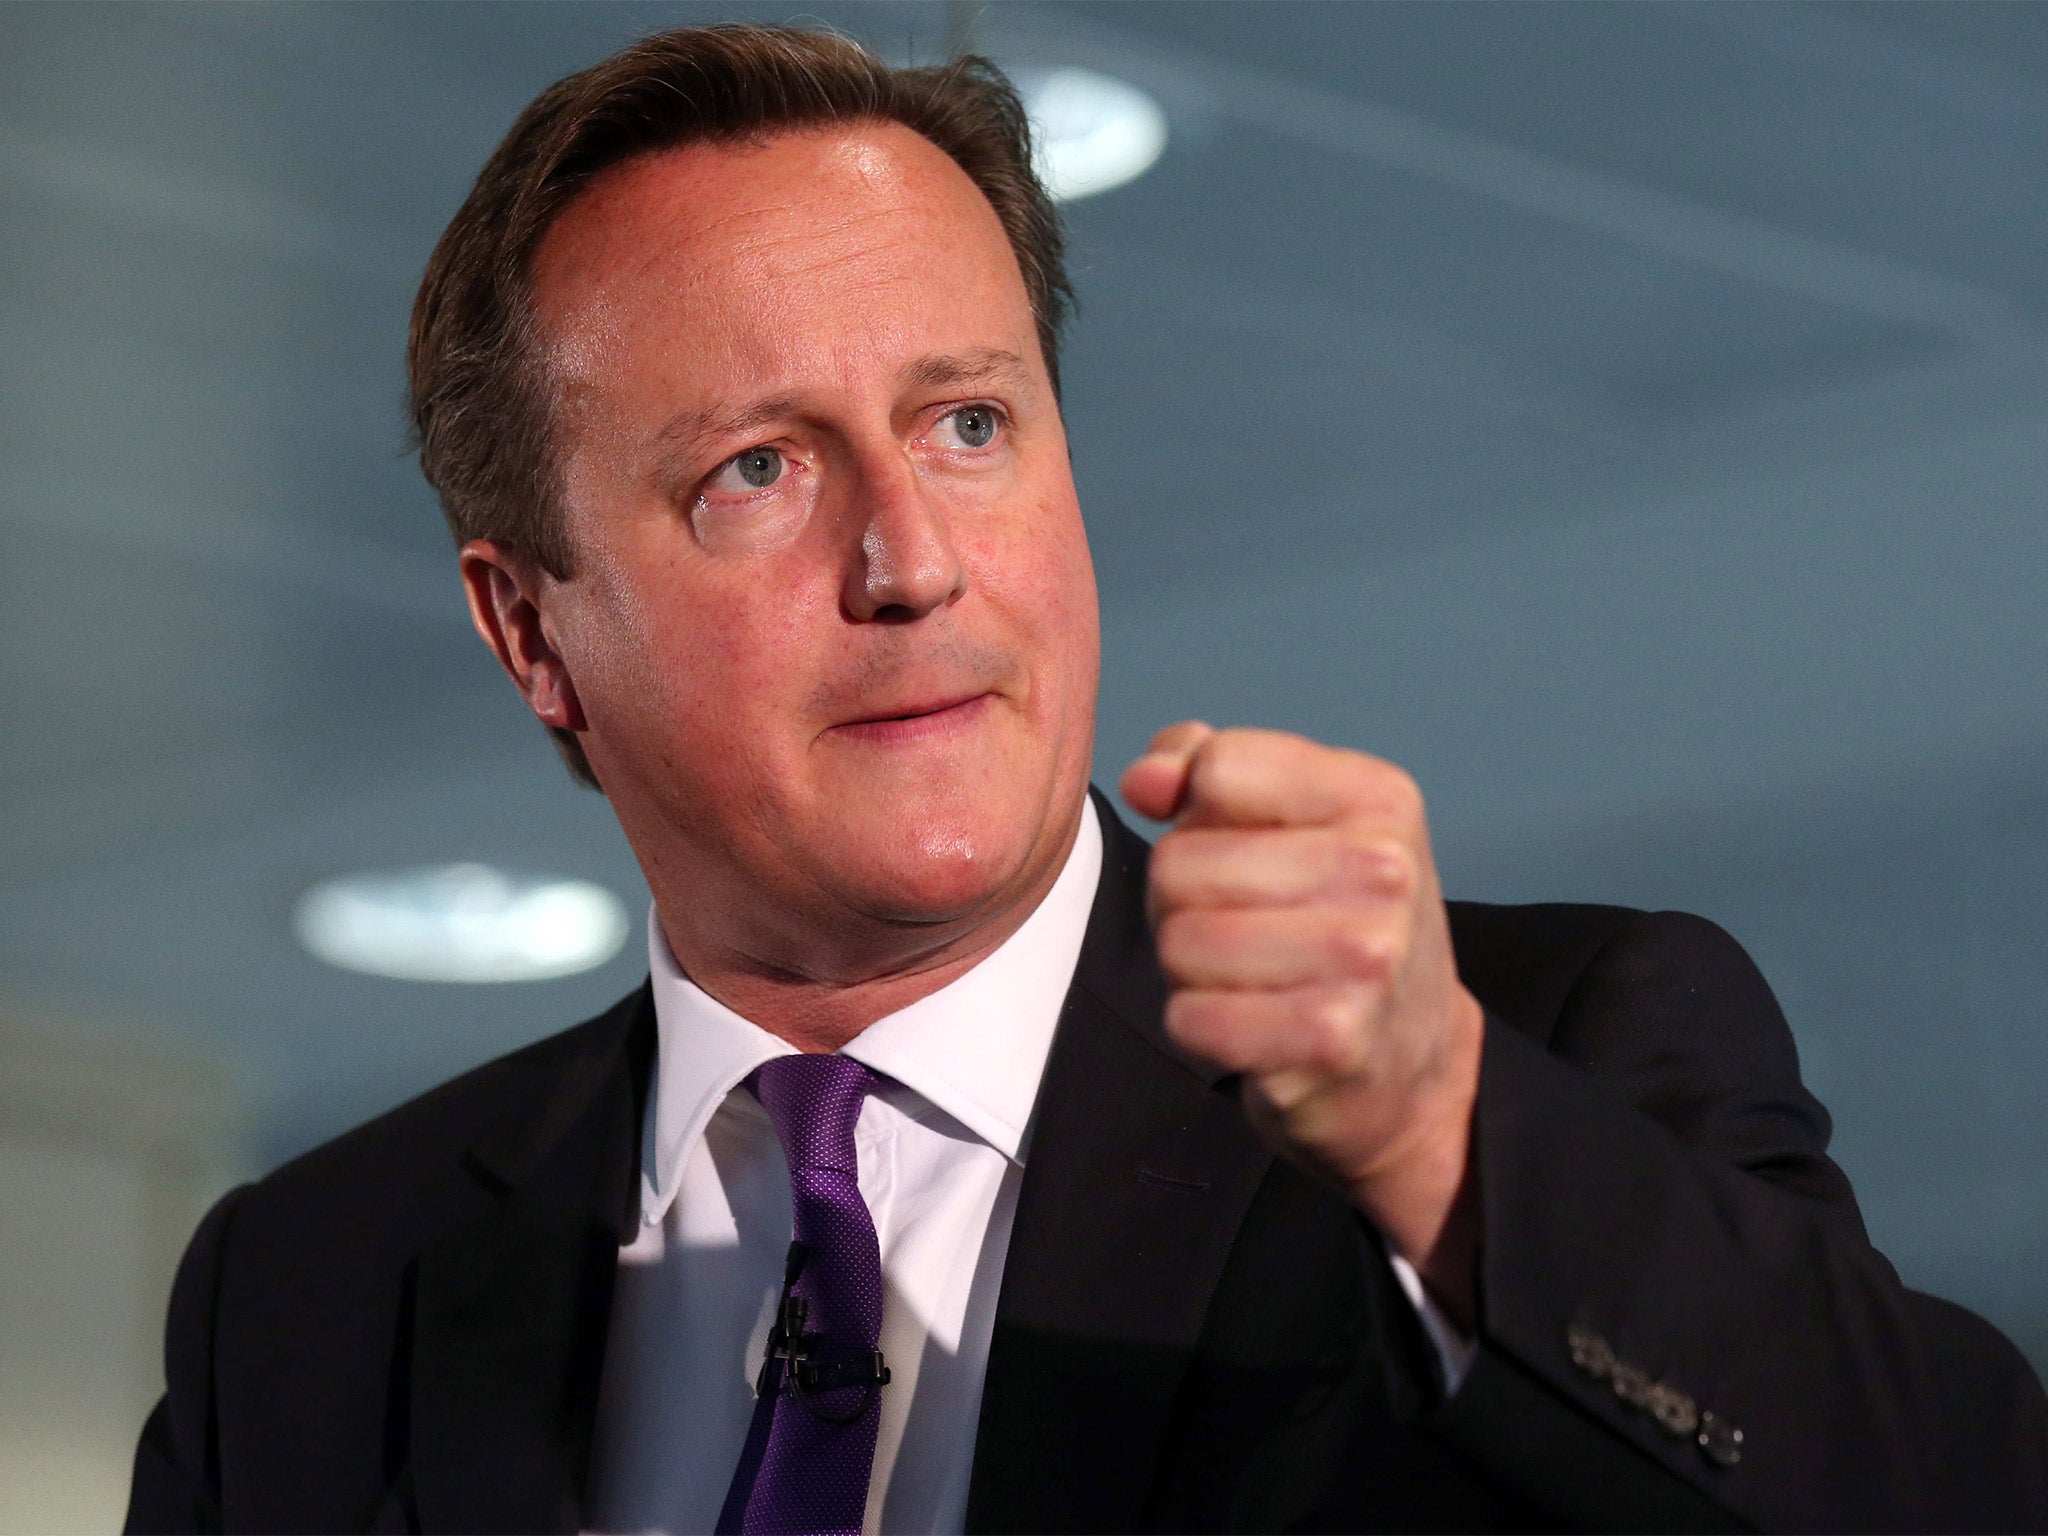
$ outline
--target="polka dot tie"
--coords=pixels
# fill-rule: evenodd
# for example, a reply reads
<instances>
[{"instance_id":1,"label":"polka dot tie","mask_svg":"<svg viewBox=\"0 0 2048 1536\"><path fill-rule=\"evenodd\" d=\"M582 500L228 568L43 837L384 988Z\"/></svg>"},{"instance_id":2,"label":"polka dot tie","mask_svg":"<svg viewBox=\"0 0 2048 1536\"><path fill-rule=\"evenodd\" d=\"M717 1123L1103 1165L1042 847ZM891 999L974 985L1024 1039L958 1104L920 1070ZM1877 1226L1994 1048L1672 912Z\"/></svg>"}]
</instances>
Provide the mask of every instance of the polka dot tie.
<instances>
[{"instance_id":1,"label":"polka dot tie","mask_svg":"<svg viewBox=\"0 0 2048 1536\"><path fill-rule=\"evenodd\" d=\"M793 1238L783 1306L747 1439L717 1527L722 1536L791 1533L861 1533L884 1387L876 1380L883 1293L878 1241L870 1213L860 1193L854 1131L865 1098L889 1080L847 1056L810 1054L781 1057L762 1066L746 1081L773 1123L790 1165L793 1200ZM790 1333L797 1335L793 1359L787 1349ZM779 1325L801 1318L800 1331Z\"/></svg>"}]
</instances>

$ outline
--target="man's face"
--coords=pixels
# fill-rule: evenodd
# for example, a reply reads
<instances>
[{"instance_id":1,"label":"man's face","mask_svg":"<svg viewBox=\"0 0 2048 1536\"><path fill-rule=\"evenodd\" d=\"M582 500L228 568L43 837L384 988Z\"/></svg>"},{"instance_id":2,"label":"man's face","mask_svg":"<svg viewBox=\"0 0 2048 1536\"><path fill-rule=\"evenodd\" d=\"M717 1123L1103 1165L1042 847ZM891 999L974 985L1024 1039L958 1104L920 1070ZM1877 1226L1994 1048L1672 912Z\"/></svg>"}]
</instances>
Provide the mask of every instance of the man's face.
<instances>
[{"instance_id":1,"label":"man's face","mask_svg":"<svg viewBox=\"0 0 2048 1536\"><path fill-rule=\"evenodd\" d=\"M992 208L944 152L900 125L862 124L779 135L757 145L699 146L642 157L603 174L551 230L535 261L535 297L561 404L557 448L575 576L547 586L541 619L581 703L587 751L656 887L679 881L692 899L749 903L815 929L820 921L970 924L1041 881L1071 835L1090 764L1099 650L1095 590L1061 425L1019 269Z\"/></svg>"}]
</instances>

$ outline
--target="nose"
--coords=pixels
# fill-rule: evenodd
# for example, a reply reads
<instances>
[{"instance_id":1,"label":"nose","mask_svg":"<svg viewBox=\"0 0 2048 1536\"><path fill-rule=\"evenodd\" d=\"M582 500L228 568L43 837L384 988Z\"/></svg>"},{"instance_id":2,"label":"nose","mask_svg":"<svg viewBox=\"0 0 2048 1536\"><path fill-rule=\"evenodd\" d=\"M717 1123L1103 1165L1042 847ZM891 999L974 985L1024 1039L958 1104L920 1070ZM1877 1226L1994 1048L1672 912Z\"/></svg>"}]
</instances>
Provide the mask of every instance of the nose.
<instances>
[{"instance_id":1,"label":"nose","mask_svg":"<svg viewBox=\"0 0 2048 1536\"><path fill-rule=\"evenodd\" d=\"M910 622L952 603L966 591L966 571L954 547L947 519L908 464L891 456L892 461L876 463L863 476L862 495L854 525L860 530L857 548L851 550L842 599L847 615L860 622Z\"/></svg>"}]
</instances>

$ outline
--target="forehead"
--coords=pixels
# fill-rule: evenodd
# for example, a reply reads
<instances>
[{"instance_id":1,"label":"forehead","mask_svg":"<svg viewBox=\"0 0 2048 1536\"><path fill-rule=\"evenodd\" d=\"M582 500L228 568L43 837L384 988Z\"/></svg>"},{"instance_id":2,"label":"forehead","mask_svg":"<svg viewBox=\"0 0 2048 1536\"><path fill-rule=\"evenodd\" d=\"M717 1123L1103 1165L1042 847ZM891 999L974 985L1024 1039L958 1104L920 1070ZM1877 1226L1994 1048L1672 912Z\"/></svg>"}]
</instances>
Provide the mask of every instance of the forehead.
<instances>
[{"instance_id":1,"label":"forehead","mask_svg":"<svg viewBox=\"0 0 2048 1536\"><path fill-rule=\"evenodd\" d=\"M760 142L695 145L643 155L606 171L560 217L535 256L533 288L557 367L573 378L601 361L616 365L620 349L652 345L740 365L754 352L779 353L777 339L838 337L860 346L924 346L961 340L942 334L965 318L1029 325L1029 307L1013 252L991 205L954 161L924 137L896 123L860 123L781 133Z\"/></svg>"}]
</instances>

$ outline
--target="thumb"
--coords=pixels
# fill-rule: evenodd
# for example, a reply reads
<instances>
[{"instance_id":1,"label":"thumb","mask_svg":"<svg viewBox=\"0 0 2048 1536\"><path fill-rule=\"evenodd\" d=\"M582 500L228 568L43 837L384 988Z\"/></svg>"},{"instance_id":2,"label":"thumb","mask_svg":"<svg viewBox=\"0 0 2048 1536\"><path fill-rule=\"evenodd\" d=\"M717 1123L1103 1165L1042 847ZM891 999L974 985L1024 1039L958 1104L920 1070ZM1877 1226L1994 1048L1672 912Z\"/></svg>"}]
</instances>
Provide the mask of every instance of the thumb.
<instances>
[{"instance_id":1,"label":"thumb","mask_svg":"<svg viewBox=\"0 0 2048 1536\"><path fill-rule=\"evenodd\" d=\"M1120 788L1126 802L1141 814L1158 821L1170 821L1181 806L1192 761L1197 752L1216 733L1214 728L1201 721L1184 721L1166 727L1155 736L1146 753L1135 760L1122 775Z\"/></svg>"}]
</instances>

